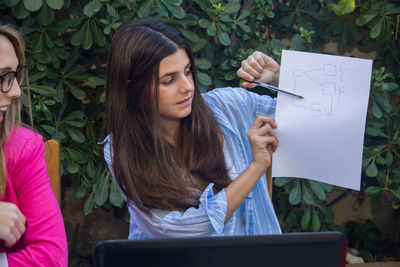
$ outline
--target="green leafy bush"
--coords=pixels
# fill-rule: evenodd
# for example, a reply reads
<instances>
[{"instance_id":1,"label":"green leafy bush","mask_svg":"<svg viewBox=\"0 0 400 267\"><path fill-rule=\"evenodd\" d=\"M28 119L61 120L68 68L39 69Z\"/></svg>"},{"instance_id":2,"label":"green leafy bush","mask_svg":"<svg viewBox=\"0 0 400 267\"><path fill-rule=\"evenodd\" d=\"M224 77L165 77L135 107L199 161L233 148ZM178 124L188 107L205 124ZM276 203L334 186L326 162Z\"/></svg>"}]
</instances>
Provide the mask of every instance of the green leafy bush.
<instances>
[{"instance_id":1,"label":"green leafy bush","mask_svg":"<svg viewBox=\"0 0 400 267\"><path fill-rule=\"evenodd\" d=\"M251 1L185 0L158 0L154 1L104 0L0 0L0 22L13 24L26 36L28 64L35 128L47 138L55 138L61 143L62 175L65 182L69 181L74 189L73 199L87 198L82 211L87 216L94 208L101 207L107 210L123 207L124 203L102 159L102 147L98 143L104 135L101 130L103 111L106 56L113 34L124 22L150 16L160 18L181 32L189 41L197 57L196 62L200 86L203 91L228 85L237 86L239 82L235 74L243 59L255 50L263 51L279 61L282 49L309 51L318 51L330 40L337 40L340 48L355 45L369 49L376 49L364 148L362 189L360 194L377 198L385 194L391 198L394 210L400 208L400 120L399 116L400 88L400 48L398 36L400 5L397 0L385 1L369 0L357 2L349 0L333 1L329 0L317 1L292 0L288 1L258 0ZM326 193L332 191L332 186L299 179L282 178L275 180L274 197L277 213L285 231L301 230L314 231L335 229L332 210L326 204ZM23 95L25 105L27 96Z\"/></svg>"}]
</instances>

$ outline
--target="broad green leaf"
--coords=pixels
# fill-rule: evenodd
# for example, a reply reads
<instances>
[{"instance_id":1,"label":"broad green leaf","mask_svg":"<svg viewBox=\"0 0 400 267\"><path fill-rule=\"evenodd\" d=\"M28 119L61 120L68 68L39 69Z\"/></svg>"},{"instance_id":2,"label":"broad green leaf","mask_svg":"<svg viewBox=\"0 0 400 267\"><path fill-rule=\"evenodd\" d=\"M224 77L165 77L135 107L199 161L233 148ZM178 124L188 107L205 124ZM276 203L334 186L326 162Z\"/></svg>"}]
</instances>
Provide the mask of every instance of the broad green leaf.
<instances>
[{"instance_id":1,"label":"broad green leaf","mask_svg":"<svg viewBox=\"0 0 400 267\"><path fill-rule=\"evenodd\" d=\"M204 73L200 71L198 71L197 74L198 79L200 83L206 86L208 86L212 84L212 81L208 74Z\"/></svg>"},{"instance_id":2,"label":"broad green leaf","mask_svg":"<svg viewBox=\"0 0 400 267\"><path fill-rule=\"evenodd\" d=\"M122 207L124 201L120 192L117 185L113 179L112 179L111 183L109 199L111 204L118 207Z\"/></svg>"},{"instance_id":3,"label":"broad green leaf","mask_svg":"<svg viewBox=\"0 0 400 267\"><path fill-rule=\"evenodd\" d=\"M306 207L303 215L301 221L301 226L302 230L306 230L309 229L310 224L311 220L311 207L309 206L307 207Z\"/></svg>"},{"instance_id":4,"label":"broad green leaf","mask_svg":"<svg viewBox=\"0 0 400 267\"><path fill-rule=\"evenodd\" d=\"M78 53L74 51L75 52L72 52L70 56L67 60L64 67L64 71L67 72L75 65L79 58L79 54Z\"/></svg>"},{"instance_id":5,"label":"broad green leaf","mask_svg":"<svg viewBox=\"0 0 400 267\"><path fill-rule=\"evenodd\" d=\"M367 159L363 159L362 162L362 167L365 168L368 166L371 161L371 158L365 158Z\"/></svg>"},{"instance_id":6,"label":"broad green leaf","mask_svg":"<svg viewBox=\"0 0 400 267\"><path fill-rule=\"evenodd\" d=\"M83 10L84 15L91 17L99 11L102 7L102 5L100 1L98 0L92 0L92 1L86 4Z\"/></svg>"},{"instance_id":7,"label":"broad green leaf","mask_svg":"<svg viewBox=\"0 0 400 267\"><path fill-rule=\"evenodd\" d=\"M74 33L70 41L73 46L79 46L81 44L83 35L87 24L87 21L82 28L81 26L78 31Z\"/></svg>"},{"instance_id":8,"label":"broad green leaf","mask_svg":"<svg viewBox=\"0 0 400 267\"><path fill-rule=\"evenodd\" d=\"M143 5L141 5L140 9L138 11L138 16L141 17L148 17L150 14L152 10L152 6L153 7L152 1L145 1Z\"/></svg>"},{"instance_id":9,"label":"broad green leaf","mask_svg":"<svg viewBox=\"0 0 400 267\"><path fill-rule=\"evenodd\" d=\"M289 15L288 15L281 19L281 21L280 21L284 26L289 27L293 24L294 16L294 14L292 13Z\"/></svg>"},{"instance_id":10,"label":"broad green leaf","mask_svg":"<svg viewBox=\"0 0 400 267\"><path fill-rule=\"evenodd\" d=\"M231 43L230 37L229 36L226 32L220 31L218 33L218 38L221 43L225 46L229 46Z\"/></svg>"},{"instance_id":11,"label":"broad green leaf","mask_svg":"<svg viewBox=\"0 0 400 267\"><path fill-rule=\"evenodd\" d=\"M33 12L39 10L42 6L43 3L42 0L23 0L24 6L27 10Z\"/></svg>"},{"instance_id":12,"label":"broad green leaf","mask_svg":"<svg viewBox=\"0 0 400 267\"><path fill-rule=\"evenodd\" d=\"M224 11L224 14L231 14L235 13L240 10L241 6L241 5L236 3L228 2Z\"/></svg>"},{"instance_id":13,"label":"broad green leaf","mask_svg":"<svg viewBox=\"0 0 400 267\"><path fill-rule=\"evenodd\" d=\"M36 35L33 40L31 44L31 47L37 52L41 52L43 50L44 42L43 38L43 34L42 33L37 35Z\"/></svg>"},{"instance_id":14,"label":"broad green leaf","mask_svg":"<svg viewBox=\"0 0 400 267\"><path fill-rule=\"evenodd\" d=\"M385 112L390 113L392 111L392 107L390 103L390 101L388 95L384 96L382 95L378 95L374 97L376 98L375 99L380 106Z\"/></svg>"},{"instance_id":15,"label":"broad green leaf","mask_svg":"<svg viewBox=\"0 0 400 267\"><path fill-rule=\"evenodd\" d=\"M64 0L46 0L48 6L51 8L56 10L60 10L62 7L64 3Z\"/></svg>"},{"instance_id":16,"label":"broad green leaf","mask_svg":"<svg viewBox=\"0 0 400 267\"><path fill-rule=\"evenodd\" d=\"M374 195L379 193L383 191L383 188L374 186L368 186L366 190L369 195Z\"/></svg>"},{"instance_id":17,"label":"broad green leaf","mask_svg":"<svg viewBox=\"0 0 400 267\"><path fill-rule=\"evenodd\" d=\"M86 92L81 89L80 89L71 83L65 81L66 84L73 96L79 100L82 100L86 98Z\"/></svg>"},{"instance_id":18,"label":"broad green leaf","mask_svg":"<svg viewBox=\"0 0 400 267\"><path fill-rule=\"evenodd\" d=\"M176 18L181 19L185 18L186 14L183 8L179 6L170 5L166 4L165 6L172 15Z\"/></svg>"},{"instance_id":19,"label":"broad green leaf","mask_svg":"<svg viewBox=\"0 0 400 267\"><path fill-rule=\"evenodd\" d=\"M327 220L328 222L333 223L334 215L333 211L329 207L321 205L317 205L317 206L323 214Z\"/></svg>"},{"instance_id":20,"label":"broad green leaf","mask_svg":"<svg viewBox=\"0 0 400 267\"><path fill-rule=\"evenodd\" d=\"M240 28L244 31L248 33L251 31L251 28L247 25L244 23L240 23L238 24Z\"/></svg>"},{"instance_id":21,"label":"broad green leaf","mask_svg":"<svg viewBox=\"0 0 400 267\"><path fill-rule=\"evenodd\" d=\"M48 48L52 48L54 47L54 43L52 39L51 39L47 33L44 33L44 38L46 45ZM58 58L55 57L55 59L59 60L58 59Z\"/></svg>"},{"instance_id":22,"label":"broad green leaf","mask_svg":"<svg viewBox=\"0 0 400 267\"><path fill-rule=\"evenodd\" d=\"M100 103L104 103L106 98L106 95L104 90L100 95L99 97L99 101Z\"/></svg>"},{"instance_id":23,"label":"broad green leaf","mask_svg":"<svg viewBox=\"0 0 400 267\"><path fill-rule=\"evenodd\" d=\"M85 184L81 184L75 191L75 198L78 200L83 198L86 194L87 190Z\"/></svg>"},{"instance_id":24,"label":"broad green leaf","mask_svg":"<svg viewBox=\"0 0 400 267\"><path fill-rule=\"evenodd\" d=\"M114 7L108 4L106 6L107 13L112 17L116 16L117 14L117 13Z\"/></svg>"},{"instance_id":25,"label":"broad green leaf","mask_svg":"<svg viewBox=\"0 0 400 267\"><path fill-rule=\"evenodd\" d=\"M376 24L372 27L370 34L370 37L374 39L378 37L381 34L383 26L383 19L379 19Z\"/></svg>"},{"instance_id":26,"label":"broad green leaf","mask_svg":"<svg viewBox=\"0 0 400 267\"><path fill-rule=\"evenodd\" d=\"M210 61L208 59L204 58L196 58L195 61L196 66L198 69L205 70L210 69L212 65Z\"/></svg>"},{"instance_id":27,"label":"broad green leaf","mask_svg":"<svg viewBox=\"0 0 400 267\"><path fill-rule=\"evenodd\" d=\"M188 26L194 26L198 25L199 19L196 15L192 14L186 14L186 16L182 19L176 21L179 23Z\"/></svg>"},{"instance_id":28,"label":"broad green leaf","mask_svg":"<svg viewBox=\"0 0 400 267\"><path fill-rule=\"evenodd\" d=\"M302 183L302 198L303 200L306 204L311 205L315 203L315 201L312 193L307 186L306 183Z\"/></svg>"},{"instance_id":29,"label":"broad green leaf","mask_svg":"<svg viewBox=\"0 0 400 267\"><path fill-rule=\"evenodd\" d=\"M97 86L101 86L105 85L106 82L104 78L101 78L97 76L90 76L88 79L88 81L92 84Z\"/></svg>"},{"instance_id":30,"label":"broad green leaf","mask_svg":"<svg viewBox=\"0 0 400 267\"><path fill-rule=\"evenodd\" d=\"M389 168L392 164L393 162L393 155L391 151L387 151L386 154L386 159L385 157L386 164Z\"/></svg>"},{"instance_id":31,"label":"broad green leaf","mask_svg":"<svg viewBox=\"0 0 400 267\"><path fill-rule=\"evenodd\" d=\"M301 189L301 183L299 179L297 179L294 187L290 192L289 197L289 201L292 205L296 205L296 204L300 203L301 199L302 190Z\"/></svg>"},{"instance_id":32,"label":"broad green leaf","mask_svg":"<svg viewBox=\"0 0 400 267\"><path fill-rule=\"evenodd\" d=\"M69 128L68 127L67 132L70 136L74 142L79 143L83 143L85 140L85 135L81 132L75 128Z\"/></svg>"},{"instance_id":33,"label":"broad green leaf","mask_svg":"<svg viewBox=\"0 0 400 267\"><path fill-rule=\"evenodd\" d=\"M354 11L355 7L355 0L339 0L338 4L333 4L332 7L333 10L337 16L340 16L352 13Z\"/></svg>"},{"instance_id":34,"label":"broad green leaf","mask_svg":"<svg viewBox=\"0 0 400 267\"><path fill-rule=\"evenodd\" d=\"M84 112L80 111L75 111L73 112L72 112L64 118L65 123L66 123L71 126L80 128L86 125L85 114Z\"/></svg>"},{"instance_id":35,"label":"broad green leaf","mask_svg":"<svg viewBox=\"0 0 400 267\"><path fill-rule=\"evenodd\" d=\"M166 0L164 1L171 5L176 6L181 6L183 1L184 0Z\"/></svg>"},{"instance_id":36,"label":"broad green leaf","mask_svg":"<svg viewBox=\"0 0 400 267\"><path fill-rule=\"evenodd\" d=\"M399 86L398 84L393 82L388 82L390 83L383 83L382 85L382 89L385 90L389 91L393 91L397 90Z\"/></svg>"},{"instance_id":37,"label":"broad green leaf","mask_svg":"<svg viewBox=\"0 0 400 267\"><path fill-rule=\"evenodd\" d=\"M91 26L93 34L94 40L98 46L103 47L105 45L106 41L106 39L103 32L95 22L91 23Z\"/></svg>"},{"instance_id":38,"label":"broad green leaf","mask_svg":"<svg viewBox=\"0 0 400 267\"><path fill-rule=\"evenodd\" d=\"M224 74L224 78L225 80L230 81L234 80L237 76L236 71L231 71L229 72L228 72Z\"/></svg>"},{"instance_id":39,"label":"broad green leaf","mask_svg":"<svg viewBox=\"0 0 400 267\"><path fill-rule=\"evenodd\" d=\"M202 18L199 20L199 26L203 28L208 28L211 23L212 22L206 19Z\"/></svg>"},{"instance_id":40,"label":"broad green leaf","mask_svg":"<svg viewBox=\"0 0 400 267\"><path fill-rule=\"evenodd\" d=\"M108 174L107 176L102 176L98 178L100 181L96 189L95 194L95 202L98 206L102 206L107 202L109 194L109 187L110 183L108 176L109 178Z\"/></svg>"},{"instance_id":41,"label":"broad green leaf","mask_svg":"<svg viewBox=\"0 0 400 267\"><path fill-rule=\"evenodd\" d=\"M42 25L47 25L54 21L55 13L51 8L48 8L46 4L43 4L41 8L37 14L36 18L38 22Z\"/></svg>"},{"instance_id":42,"label":"broad green leaf","mask_svg":"<svg viewBox=\"0 0 400 267\"><path fill-rule=\"evenodd\" d=\"M395 190L389 189L389 190L393 195L394 196L398 199L400 199L400 189Z\"/></svg>"},{"instance_id":43,"label":"broad green leaf","mask_svg":"<svg viewBox=\"0 0 400 267\"><path fill-rule=\"evenodd\" d=\"M248 10L243 10L237 20L239 21L243 19L244 19L250 15L250 11Z\"/></svg>"},{"instance_id":44,"label":"broad green leaf","mask_svg":"<svg viewBox=\"0 0 400 267\"><path fill-rule=\"evenodd\" d=\"M315 209L314 207L312 210L312 229L314 232L318 232L319 231L321 226L320 221L318 214Z\"/></svg>"},{"instance_id":45,"label":"broad green leaf","mask_svg":"<svg viewBox=\"0 0 400 267\"><path fill-rule=\"evenodd\" d=\"M370 10L360 16L356 19L356 25L359 26L363 26L369 22L377 16L379 14L374 10Z\"/></svg>"},{"instance_id":46,"label":"broad green leaf","mask_svg":"<svg viewBox=\"0 0 400 267\"><path fill-rule=\"evenodd\" d=\"M53 136L56 131L56 128L55 130L54 126L47 125L41 124L40 127L45 131L52 136Z\"/></svg>"},{"instance_id":47,"label":"broad green leaf","mask_svg":"<svg viewBox=\"0 0 400 267\"><path fill-rule=\"evenodd\" d=\"M369 177L376 177L378 174L378 170L374 161L373 160L366 170L366 175Z\"/></svg>"},{"instance_id":48,"label":"broad green leaf","mask_svg":"<svg viewBox=\"0 0 400 267\"><path fill-rule=\"evenodd\" d=\"M56 93L55 89L54 89L51 87L43 85L30 85L30 90L41 95L49 97L53 97Z\"/></svg>"},{"instance_id":49,"label":"broad green leaf","mask_svg":"<svg viewBox=\"0 0 400 267\"><path fill-rule=\"evenodd\" d=\"M234 21L233 19L226 15L222 15L220 18L220 21L224 22L229 24L234 22Z\"/></svg>"},{"instance_id":50,"label":"broad green leaf","mask_svg":"<svg viewBox=\"0 0 400 267\"><path fill-rule=\"evenodd\" d=\"M185 38L192 42L196 42L199 38L197 34L195 32L191 31L181 28L179 30L183 35Z\"/></svg>"},{"instance_id":51,"label":"broad green leaf","mask_svg":"<svg viewBox=\"0 0 400 267\"><path fill-rule=\"evenodd\" d=\"M17 5L20 1L21 0L5 0L4 3L7 7L13 7Z\"/></svg>"},{"instance_id":52,"label":"broad green leaf","mask_svg":"<svg viewBox=\"0 0 400 267\"><path fill-rule=\"evenodd\" d=\"M379 136L387 138L387 136L383 131L382 129L373 127L369 125L367 125L366 129L366 133L371 136Z\"/></svg>"},{"instance_id":53,"label":"broad green leaf","mask_svg":"<svg viewBox=\"0 0 400 267\"><path fill-rule=\"evenodd\" d=\"M216 34L216 26L215 22L211 22L207 28L207 31L208 35L213 36L217 35Z\"/></svg>"},{"instance_id":54,"label":"broad green leaf","mask_svg":"<svg viewBox=\"0 0 400 267\"><path fill-rule=\"evenodd\" d=\"M274 181L274 185L278 187L281 187L286 184L292 180L292 178L282 177L278 178L275 178Z\"/></svg>"},{"instance_id":55,"label":"broad green leaf","mask_svg":"<svg viewBox=\"0 0 400 267\"><path fill-rule=\"evenodd\" d=\"M40 71L45 71L47 68L47 66L43 64L41 64L38 60L35 64L37 69Z\"/></svg>"},{"instance_id":56,"label":"broad green leaf","mask_svg":"<svg viewBox=\"0 0 400 267\"><path fill-rule=\"evenodd\" d=\"M372 102L372 109L373 115L377 118L382 118L383 114L382 111L379 106L374 99Z\"/></svg>"},{"instance_id":57,"label":"broad green leaf","mask_svg":"<svg viewBox=\"0 0 400 267\"><path fill-rule=\"evenodd\" d=\"M81 152L71 148L65 148L65 149L70 160L71 161L77 163L75 162L80 162L82 160L82 156Z\"/></svg>"},{"instance_id":58,"label":"broad green leaf","mask_svg":"<svg viewBox=\"0 0 400 267\"><path fill-rule=\"evenodd\" d=\"M66 168L69 174L74 174L78 172L79 170L79 164L78 164L75 162L71 161L67 161L67 163Z\"/></svg>"},{"instance_id":59,"label":"broad green leaf","mask_svg":"<svg viewBox=\"0 0 400 267\"><path fill-rule=\"evenodd\" d=\"M83 207L83 213L85 216L91 213L93 209L94 205L94 193L92 192L89 196L85 203Z\"/></svg>"},{"instance_id":60,"label":"broad green leaf","mask_svg":"<svg viewBox=\"0 0 400 267\"><path fill-rule=\"evenodd\" d=\"M29 16L30 14L30 13L24 6L23 1L20 1L19 4L11 8L12 14L18 19L23 19Z\"/></svg>"},{"instance_id":61,"label":"broad green leaf","mask_svg":"<svg viewBox=\"0 0 400 267\"><path fill-rule=\"evenodd\" d=\"M58 102L62 102L64 98L64 89L62 84L61 82L57 85L56 89L56 93L54 97L54 99Z\"/></svg>"},{"instance_id":62,"label":"broad green leaf","mask_svg":"<svg viewBox=\"0 0 400 267\"><path fill-rule=\"evenodd\" d=\"M308 182L310 185L312 190L317 197L321 200L325 200L326 198L326 194L321 183L312 180L308 180Z\"/></svg>"},{"instance_id":63,"label":"broad green leaf","mask_svg":"<svg viewBox=\"0 0 400 267\"><path fill-rule=\"evenodd\" d=\"M85 24L83 28L84 28L84 30L82 36L82 40L81 44L83 49L87 50L92 46L93 42L93 40L91 28L88 21L88 23Z\"/></svg>"},{"instance_id":64,"label":"broad green leaf","mask_svg":"<svg viewBox=\"0 0 400 267\"><path fill-rule=\"evenodd\" d=\"M208 43L207 40L203 39L199 39L194 42L191 42L191 47L194 53L198 52L199 51L205 47L206 47L207 43Z\"/></svg>"},{"instance_id":65,"label":"broad green leaf","mask_svg":"<svg viewBox=\"0 0 400 267\"><path fill-rule=\"evenodd\" d=\"M284 47L283 42L282 44L281 40L277 39L273 39L271 42L271 45L272 49L280 52Z\"/></svg>"}]
</instances>

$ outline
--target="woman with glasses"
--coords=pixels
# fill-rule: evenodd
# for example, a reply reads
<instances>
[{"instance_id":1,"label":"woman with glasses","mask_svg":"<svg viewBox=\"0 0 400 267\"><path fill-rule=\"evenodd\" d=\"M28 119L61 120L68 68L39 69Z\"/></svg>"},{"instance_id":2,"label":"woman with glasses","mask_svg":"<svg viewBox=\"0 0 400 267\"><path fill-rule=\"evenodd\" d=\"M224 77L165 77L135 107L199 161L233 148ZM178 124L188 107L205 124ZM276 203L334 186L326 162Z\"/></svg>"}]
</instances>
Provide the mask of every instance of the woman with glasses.
<instances>
[{"instance_id":1,"label":"woman with glasses","mask_svg":"<svg viewBox=\"0 0 400 267\"><path fill-rule=\"evenodd\" d=\"M41 136L21 124L20 118L21 100L21 87L26 79L26 71L23 38L11 27L0 25L0 266L67 266L67 244L62 215L50 184L46 171L46 164L44 156L44 144Z\"/></svg>"},{"instance_id":2,"label":"woman with glasses","mask_svg":"<svg viewBox=\"0 0 400 267\"><path fill-rule=\"evenodd\" d=\"M277 147L278 141L273 130L277 126L274 121L275 100L267 96L261 96L240 88L222 88L201 94L197 84L194 58L189 45L183 36L160 21L153 19L144 19L137 23L130 22L121 27L114 37L109 51L107 69L105 126L109 134L105 141L104 155L107 163L126 200L131 217L129 239L142 239L172 237L218 236L280 234L281 230L268 194L265 173L271 162L271 154ZM243 62L238 75L245 79L276 83L279 78L279 65L272 59L261 52L256 52ZM244 86L252 86L247 82Z\"/></svg>"}]
</instances>

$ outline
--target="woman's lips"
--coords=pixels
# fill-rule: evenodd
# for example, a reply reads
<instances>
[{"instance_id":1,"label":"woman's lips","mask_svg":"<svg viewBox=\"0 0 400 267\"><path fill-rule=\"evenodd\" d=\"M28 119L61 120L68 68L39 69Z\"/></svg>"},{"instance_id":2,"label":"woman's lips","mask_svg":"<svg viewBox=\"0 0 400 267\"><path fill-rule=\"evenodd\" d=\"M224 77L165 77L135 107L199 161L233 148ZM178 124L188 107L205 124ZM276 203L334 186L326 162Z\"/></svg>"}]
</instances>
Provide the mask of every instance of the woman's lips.
<instances>
[{"instance_id":1,"label":"woman's lips","mask_svg":"<svg viewBox=\"0 0 400 267\"><path fill-rule=\"evenodd\" d=\"M188 98L182 101L177 103L177 105L186 105L190 103L191 97Z\"/></svg>"}]
</instances>

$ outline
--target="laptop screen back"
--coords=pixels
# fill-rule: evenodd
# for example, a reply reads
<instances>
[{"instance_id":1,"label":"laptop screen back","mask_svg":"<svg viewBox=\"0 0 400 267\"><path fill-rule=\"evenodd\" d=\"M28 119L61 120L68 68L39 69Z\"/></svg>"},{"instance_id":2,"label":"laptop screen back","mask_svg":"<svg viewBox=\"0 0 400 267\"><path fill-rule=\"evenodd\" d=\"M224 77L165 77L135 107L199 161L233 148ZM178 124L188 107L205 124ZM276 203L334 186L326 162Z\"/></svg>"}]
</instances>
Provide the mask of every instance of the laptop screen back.
<instances>
[{"instance_id":1,"label":"laptop screen back","mask_svg":"<svg viewBox=\"0 0 400 267\"><path fill-rule=\"evenodd\" d=\"M337 232L321 232L317 233L291 233L279 235L259 236L221 237L163 239L132 241L134 240L109 240L99 243L95 249L94 266L190 266L230 266L241 266L245 267L252 266L303 266L307 267L318 266L331 267L345 266L345 259L347 244L344 234Z\"/></svg>"}]
</instances>

